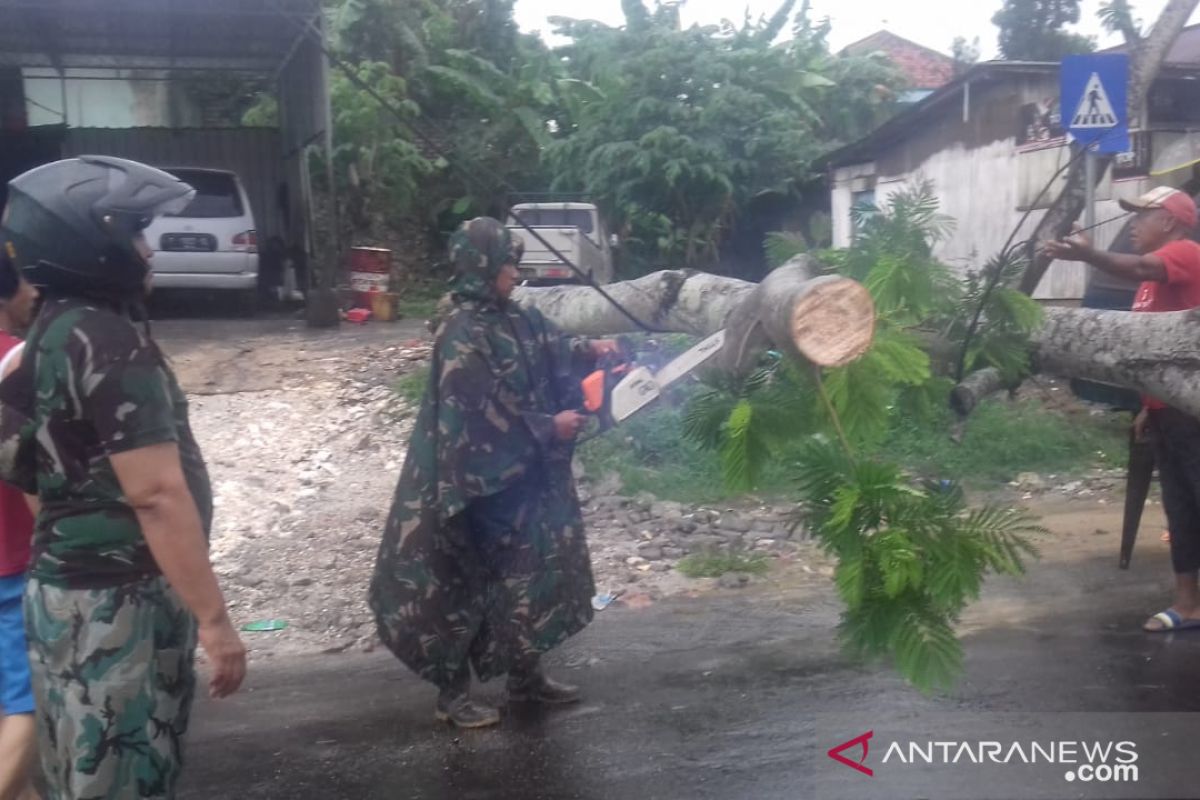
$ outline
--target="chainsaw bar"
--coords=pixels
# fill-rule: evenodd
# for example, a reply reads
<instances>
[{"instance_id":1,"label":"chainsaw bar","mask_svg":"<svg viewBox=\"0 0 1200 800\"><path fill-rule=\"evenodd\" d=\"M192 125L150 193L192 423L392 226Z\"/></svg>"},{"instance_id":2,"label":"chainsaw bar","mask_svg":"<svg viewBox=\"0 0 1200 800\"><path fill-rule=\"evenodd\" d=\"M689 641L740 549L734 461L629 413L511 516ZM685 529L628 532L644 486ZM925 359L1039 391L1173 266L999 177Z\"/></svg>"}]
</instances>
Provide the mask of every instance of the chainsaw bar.
<instances>
[{"instance_id":1,"label":"chainsaw bar","mask_svg":"<svg viewBox=\"0 0 1200 800\"><path fill-rule=\"evenodd\" d=\"M614 387L611 400L611 415L616 422L622 422L658 398L664 389L695 370L721 351L725 342L725 331L721 330L699 343L668 363L657 373L652 373L647 367L640 367L633 370Z\"/></svg>"}]
</instances>

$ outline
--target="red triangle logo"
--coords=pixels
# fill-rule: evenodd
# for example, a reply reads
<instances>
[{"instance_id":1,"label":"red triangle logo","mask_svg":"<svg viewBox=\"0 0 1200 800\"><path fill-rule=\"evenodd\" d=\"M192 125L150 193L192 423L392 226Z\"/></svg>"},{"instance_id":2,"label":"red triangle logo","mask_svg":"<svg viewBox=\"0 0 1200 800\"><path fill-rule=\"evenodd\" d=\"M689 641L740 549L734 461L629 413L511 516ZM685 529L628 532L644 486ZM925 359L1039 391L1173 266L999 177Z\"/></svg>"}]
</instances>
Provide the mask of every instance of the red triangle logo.
<instances>
[{"instance_id":1,"label":"red triangle logo","mask_svg":"<svg viewBox=\"0 0 1200 800\"><path fill-rule=\"evenodd\" d=\"M838 762L871 777L875 776L873 770L865 766L866 761L869 755L869 743L875 733L871 731L837 746L828 751L828 756ZM862 756L857 762L851 760L842 754L846 751L858 748L862 747Z\"/></svg>"}]
</instances>

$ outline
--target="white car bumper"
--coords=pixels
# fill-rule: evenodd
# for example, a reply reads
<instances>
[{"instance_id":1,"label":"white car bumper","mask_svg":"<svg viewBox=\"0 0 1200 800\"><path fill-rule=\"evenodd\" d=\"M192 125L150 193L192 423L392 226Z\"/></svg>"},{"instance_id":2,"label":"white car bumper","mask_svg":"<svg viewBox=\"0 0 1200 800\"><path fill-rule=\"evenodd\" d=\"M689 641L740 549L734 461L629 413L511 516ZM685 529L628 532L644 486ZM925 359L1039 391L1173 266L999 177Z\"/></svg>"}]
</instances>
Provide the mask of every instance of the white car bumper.
<instances>
[{"instance_id":1,"label":"white car bumper","mask_svg":"<svg viewBox=\"0 0 1200 800\"><path fill-rule=\"evenodd\" d=\"M173 272L163 273L155 272L153 278L153 288L164 289L231 290L247 290L256 289L258 285L258 272L217 274L213 273L191 273Z\"/></svg>"}]
</instances>

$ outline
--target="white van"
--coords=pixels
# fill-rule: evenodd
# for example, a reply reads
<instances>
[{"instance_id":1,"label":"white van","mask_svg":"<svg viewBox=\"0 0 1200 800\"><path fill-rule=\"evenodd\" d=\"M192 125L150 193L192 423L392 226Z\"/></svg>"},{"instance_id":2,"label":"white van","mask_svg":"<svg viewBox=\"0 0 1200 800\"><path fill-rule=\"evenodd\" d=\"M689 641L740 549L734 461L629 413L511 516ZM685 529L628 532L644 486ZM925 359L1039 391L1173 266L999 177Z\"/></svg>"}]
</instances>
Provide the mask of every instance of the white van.
<instances>
[{"instance_id":1,"label":"white van","mask_svg":"<svg viewBox=\"0 0 1200 800\"><path fill-rule=\"evenodd\" d=\"M256 226L248 197L238 177L230 171L192 168L170 168L165 170L192 186L196 191L195 199L181 213L157 218L145 231L147 241L155 252L153 259L154 284L156 288L222 290L239 292L239 306L252 311L257 297L259 262Z\"/></svg>"}]
</instances>

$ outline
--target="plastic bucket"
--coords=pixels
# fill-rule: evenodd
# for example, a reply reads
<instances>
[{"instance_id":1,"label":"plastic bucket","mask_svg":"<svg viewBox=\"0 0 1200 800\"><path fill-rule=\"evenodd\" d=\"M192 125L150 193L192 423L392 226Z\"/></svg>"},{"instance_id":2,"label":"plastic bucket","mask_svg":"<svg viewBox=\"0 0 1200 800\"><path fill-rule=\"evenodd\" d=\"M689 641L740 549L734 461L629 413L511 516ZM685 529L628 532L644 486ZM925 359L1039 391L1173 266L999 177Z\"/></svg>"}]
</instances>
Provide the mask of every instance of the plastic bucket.
<instances>
[{"instance_id":1,"label":"plastic bucket","mask_svg":"<svg viewBox=\"0 0 1200 800\"><path fill-rule=\"evenodd\" d=\"M397 295L393 293L378 291L370 293L370 308L374 319L386 322L394 321L396 317L396 305Z\"/></svg>"}]
</instances>

